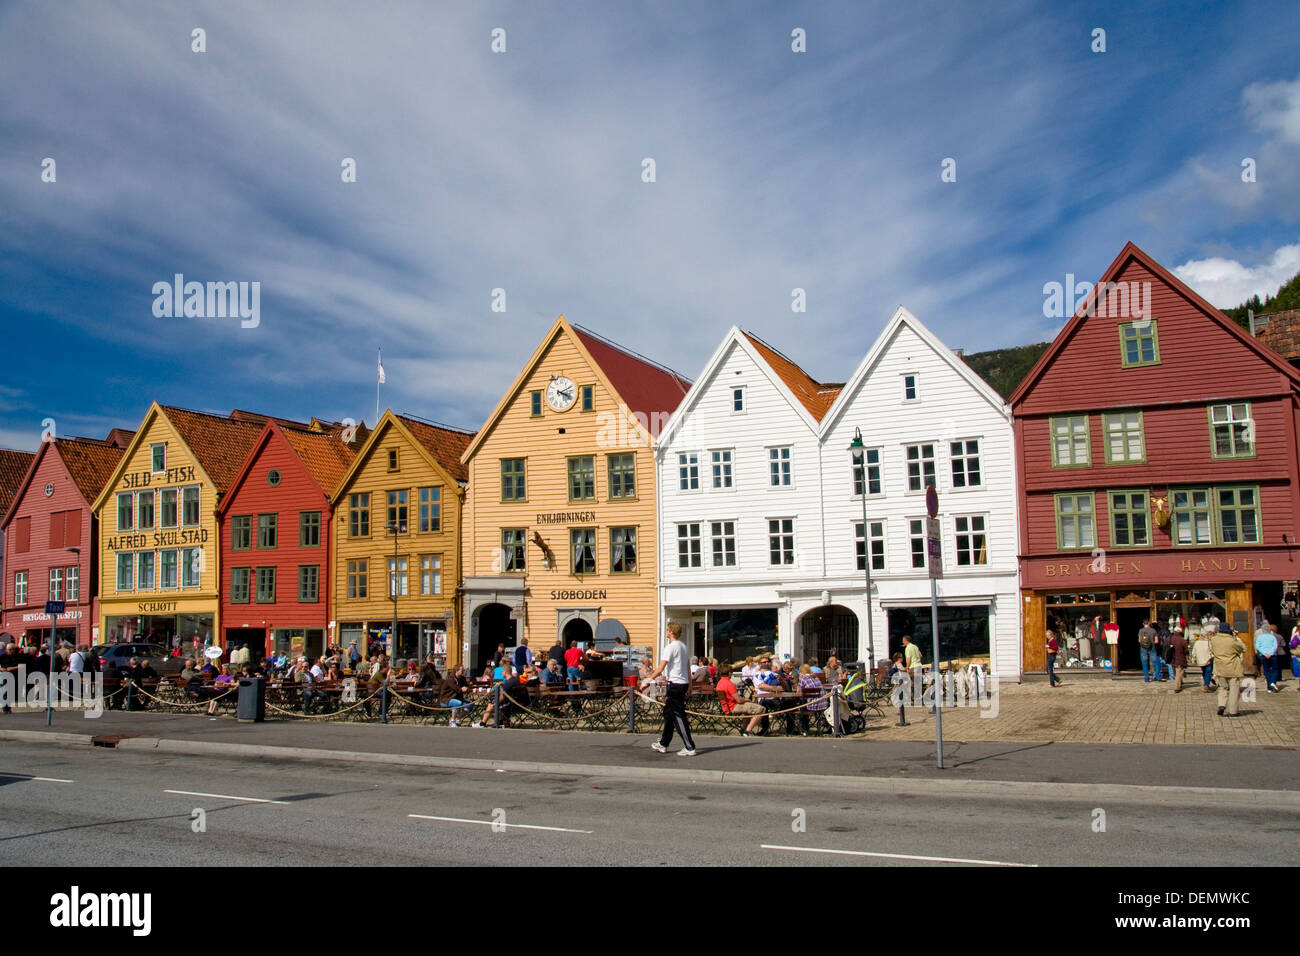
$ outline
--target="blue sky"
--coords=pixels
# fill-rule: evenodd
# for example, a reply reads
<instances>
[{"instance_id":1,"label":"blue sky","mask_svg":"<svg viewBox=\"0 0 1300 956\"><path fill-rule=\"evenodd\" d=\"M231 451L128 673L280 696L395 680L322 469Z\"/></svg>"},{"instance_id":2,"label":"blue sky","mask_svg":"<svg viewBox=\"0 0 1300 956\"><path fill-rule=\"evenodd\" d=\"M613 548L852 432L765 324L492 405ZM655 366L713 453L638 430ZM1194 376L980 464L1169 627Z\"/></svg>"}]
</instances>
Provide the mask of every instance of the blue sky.
<instances>
[{"instance_id":1,"label":"blue sky","mask_svg":"<svg viewBox=\"0 0 1300 956\"><path fill-rule=\"evenodd\" d=\"M1272 289L1300 268L1300 86L1294 2L1246 4L790 3L225 3L0 3L0 314L7 354L0 380L0 446L34 448L49 416L64 436L135 426L152 400L213 411L248 408L289 417L374 418L376 348L384 348L386 407L478 428L558 313L694 377L731 324L756 331L823 380L845 379L901 303L951 346L977 350L1050 339L1063 321L1043 317L1043 283L1096 277L1131 239L1221 307ZM152 286L178 273L191 280L261 282L261 321L154 317ZM807 312L791 312L791 289L806 289ZM341 182L343 158L356 159L357 182ZM806 30L807 53L791 51L793 28ZM1257 182L1242 183L1241 161L1255 159ZM206 30L206 53L191 51L193 28ZM956 182L941 182L943 159L956 159ZM1093 29L1105 29L1106 53L1091 51ZM41 182L43 158L55 159L56 181ZM644 158L655 159L656 182L641 181ZM505 29L506 52L490 50L496 27ZM496 288L506 291L506 312L491 311Z\"/></svg>"}]
</instances>

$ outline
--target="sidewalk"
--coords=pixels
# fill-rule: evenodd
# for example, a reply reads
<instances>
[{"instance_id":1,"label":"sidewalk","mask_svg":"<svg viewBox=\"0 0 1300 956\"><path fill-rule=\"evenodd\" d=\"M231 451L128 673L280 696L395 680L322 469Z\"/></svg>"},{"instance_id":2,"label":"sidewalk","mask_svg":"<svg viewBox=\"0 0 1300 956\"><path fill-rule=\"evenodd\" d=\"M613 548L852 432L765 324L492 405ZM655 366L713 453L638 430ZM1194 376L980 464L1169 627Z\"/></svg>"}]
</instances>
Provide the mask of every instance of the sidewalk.
<instances>
[{"instance_id":1,"label":"sidewalk","mask_svg":"<svg viewBox=\"0 0 1300 956\"><path fill-rule=\"evenodd\" d=\"M1115 680L1091 676L1073 678L1066 672L1059 687L1051 689L1046 680L1000 685L997 716L983 717L977 708L946 709L942 717L945 741L1054 741L1063 743L1280 746L1300 746L1300 696L1295 679L1286 674L1277 694L1267 694L1262 677L1257 680L1256 701L1240 703L1240 717L1230 720L1217 715L1217 694L1204 692L1198 677L1175 696L1171 682L1143 683L1139 677ZM934 719L925 709L907 707L908 727L895 727L897 711L890 712L888 722L874 721L866 734L873 740L934 740Z\"/></svg>"}]
</instances>

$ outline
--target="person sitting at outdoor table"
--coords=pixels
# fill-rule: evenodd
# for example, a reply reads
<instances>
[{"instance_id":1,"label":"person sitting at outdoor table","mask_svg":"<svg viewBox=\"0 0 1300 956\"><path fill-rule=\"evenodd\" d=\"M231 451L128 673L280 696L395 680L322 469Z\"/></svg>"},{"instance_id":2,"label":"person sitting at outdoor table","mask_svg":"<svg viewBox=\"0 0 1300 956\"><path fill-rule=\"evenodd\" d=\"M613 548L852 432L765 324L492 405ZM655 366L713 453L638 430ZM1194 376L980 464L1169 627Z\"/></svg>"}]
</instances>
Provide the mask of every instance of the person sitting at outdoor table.
<instances>
[{"instance_id":1,"label":"person sitting at outdoor table","mask_svg":"<svg viewBox=\"0 0 1300 956\"><path fill-rule=\"evenodd\" d=\"M517 675L513 674L513 666L508 662L503 662L501 669L504 676L504 680L500 693L500 719L502 727L509 727L509 716L512 708L511 697L515 701L522 702L527 693ZM492 717L495 709L493 703L489 702L481 720L472 724L472 728L479 728L487 724Z\"/></svg>"},{"instance_id":2,"label":"person sitting at outdoor table","mask_svg":"<svg viewBox=\"0 0 1300 956\"><path fill-rule=\"evenodd\" d=\"M138 657L131 657L129 664L129 668L126 675L138 688L142 688L146 680L154 684L158 679L158 675L147 659L142 659ZM147 706L147 698L140 695L133 699L137 702L132 705L142 709Z\"/></svg>"},{"instance_id":3,"label":"person sitting at outdoor table","mask_svg":"<svg viewBox=\"0 0 1300 956\"><path fill-rule=\"evenodd\" d=\"M765 712L762 706L752 701L739 699L736 686L730 677L731 667L730 662L726 662L719 667L714 691L719 695L720 706L724 715L751 715L760 721ZM750 720L741 730L742 736L754 736L748 729L755 722Z\"/></svg>"},{"instance_id":4,"label":"person sitting at outdoor table","mask_svg":"<svg viewBox=\"0 0 1300 956\"><path fill-rule=\"evenodd\" d=\"M179 675L181 679L187 682L192 682L201 678L201 672L196 669L194 660L191 658L186 658L184 662L184 666Z\"/></svg>"},{"instance_id":5,"label":"person sitting at outdoor table","mask_svg":"<svg viewBox=\"0 0 1300 956\"><path fill-rule=\"evenodd\" d=\"M824 683L829 686L837 685L842 681L844 672L841 667L838 658L834 655L830 655L823 673Z\"/></svg>"},{"instance_id":6,"label":"person sitting at outdoor table","mask_svg":"<svg viewBox=\"0 0 1300 956\"><path fill-rule=\"evenodd\" d=\"M220 672L214 680L213 688L216 692L209 702L208 715L215 715L219 696L229 691L236 682L236 678L231 673L228 665L223 664L220 668Z\"/></svg>"},{"instance_id":7,"label":"person sitting at outdoor table","mask_svg":"<svg viewBox=\"0 0 1300 956\"><path fill-rule=\"evenodd\" d=\"M459 727L461 719L470 712L469 691L465 668L459 664L453 672L442 680L439 691L439 706L451 709L448 727Z\"/></svg>"},{"instance_id":8,"label":"person sitting at outdoor table","mask_svg":"<svg viewBox=\"0 0 1300 956\"><path fill-rule=\"evenodd\" d=\"M546 667L541 676L544 683L549 687L554 687L561 686L566 684L566 678L565 674L561 672L558 661L553 658L549 658Z\"/></svg>"},{"instance_id":9,"label":"person sitting at outdoor table","mask_svg":"<svg viewBox=\"0 0 1300 956\"><path fill-rule=\"evenodd\" d=\"M815 675L822 675L824 672L819 663L818 659L814 657L809 659L807 663L810 669L810 672Z\"/></svg>"},{"instance_id":10,"label":"person sitting at outdoor table","mask_svg":"<svg viewBox=\"0 0 1300 956\"><path fill-rule=\"evenodd\" d=\"M805 696L811 695L816 698L824 698L824 689L820 678L812 672L811 665L805 664L799 670L799 676L798 687ZM829 701L824 699L810 701L798 715L802 736L809 736L809 717L810 713L817 716L827 708Z\"/></svg>"},{"instance_id":11,"label":"person sitting at outdoor table","mask_svg":"<svg viewBox=\"0 0 1300 956\"><path fill-rule=\"evenodd\" d=\"M780 701L773 699L773 695L781 692L781 685L778 677L771 667L771 658L765 654L759 661L759 670L753 675L753 684L757 698L759 704L769 711L779 709ZM769 722L767 713L751 721L748 730L752 733L756 727L762 726L766 729Z\"/></svg>"},{"instance_id":12,"label":"person sitting at outdoor table","mask_svg":"<svg viewBox=\"0 0 1300 956\"><path fill-rule=\"evenodd\" d=\"M788 659L782 663L780 670L777 675L781 683L783 692L793 692L798 683L798 679L799 675L794 661Z\"/></svg>"},{"instance_id":13,"label":"person sitting at outdoor table","mask_svg":"<svg viewBox=\"0 0 1300 956\"><path fill-rule=\"evenodd\" d=\"M748 679L752 680L754 676L760 668L757 663L755 657L751 656L746 658L741 670L741 675L742 679Z\"/></svg>"},{"instance_id":14,"label":"person sitting at outdoor table","mask_svg":"<svg viewBox=\"0 0 1300 956\"><path fill-rule=\"evenodd\" d=\"M433 699L435 693L439 693L443 682L443 677L438 671L433 657L429 656L419 671L419 675L414 688L425 690L422 698L427 702Z\"/></svg>"},{"instance_id":15,"label":"person sitting at outdoor table","mask_svg":"<svg viewBox=\"0 0 1300 956\"><path fill-rule=\"evenodd\" d=\"M386 655L380 654L374 660L370 668L367 679L372 682L380 679L377 675L383 670L387 669L387 659Z\"/></svg>"}]
</instances>

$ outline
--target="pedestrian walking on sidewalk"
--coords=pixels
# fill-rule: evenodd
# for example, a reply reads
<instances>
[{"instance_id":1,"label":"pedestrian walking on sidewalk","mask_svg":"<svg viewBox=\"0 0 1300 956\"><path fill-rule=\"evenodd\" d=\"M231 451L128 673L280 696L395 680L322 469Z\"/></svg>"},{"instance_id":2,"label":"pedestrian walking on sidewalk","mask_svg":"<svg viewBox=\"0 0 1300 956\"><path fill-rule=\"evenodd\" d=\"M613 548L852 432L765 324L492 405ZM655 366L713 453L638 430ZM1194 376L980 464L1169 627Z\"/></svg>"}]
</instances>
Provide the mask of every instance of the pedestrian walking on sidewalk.
<instances>
[{"instance_id":1,"label":"pedestrian walking on sidewalk","mask_svg":"<svg viewBox=\"0 0 1300 956\"><path fill-rule=\"evenodd\" d=\"M680 622L672 621L667 624L668 644L663 658L650 678L651 683L664 673L668 681L664 712L664 726L660 740L652 744L652 748L661 753L666 753L675 731L682 737L683 748L678 752L678 756L695 756L696 752L685 708L687 692L690 684L689 656L685 644L680 640L682 629Z\"/></svg>"},{"instance_id":2,"label":"pedestrian walking on sidewalk","mask_svg":"<svg viewBox=\"0 0 1300 956\"><path fill-rule=\"evenodd\" d=\"M1196 639L1193 645L1193 659L1195 664L1201 668L1203 688L1205 693L1212 693L1213 667L1213 653L1211 643L1211 638L1217 631L1217 626L1212 624L1206 624Z\"/></svg>"},{"instance_id":3,"label":"pedestrian walking on sidewalk","mask_svg":"<svg viewBox=\"0 0 1300 956\"><path fill-rule=\"evenodd\" d=\"M1246 648L1241 639L1229 634L1216 632L1212 639L1212 647L1214 654L1214 668L1215 680L1218 686L1218 714L1223 717L1227 708L1226 716L1237 717L1243 668L1242 663Z\"/></svg>"},{"instance_id":4,"label":"pedestrian walking on sidewalk","mask_svg":"<svg viewBox=\"0 0 1300 956\"><path fill-rule=\"evenodd\" d=\"M1278 641L1271 624L1265 621L1255 635L1255 649L1261 660L1262 668L1267 687L1267 693L1278 693L1279 666L1279 650Z\"/></svg>"},{"instance_id":5,"label":"pedestrian walking on sidewalk","mask_svg":"<svg viewBox=\"0 0 1300 956\"><path fill-rule=\"evenodd\" d=\"M1174 693L1181 693L1184 675L1187 667L1187 644L1182 626L1175 626L1170 639L1174 680Z\"/></svg>"},{"instance_id":6,"label":"pedestrian walking on sidewalk","mask_svg":"<svg viewBox=\"0 0 1300 956\"><path fill-rule=\"evenodd\" d=\"M1055 632L1049 629L1046 633L1046 664L1050 687L1055 687L1062 682L1055 673L1055 666L1059 649L1059 644Z\"/></svg>"},{"instance_id":7,"label":"pedestrian walking on sidewalk","mask_svg":"<svg viewBox=\"0 0 1300 956\"><path fill-rule=\"evenodd\" d=\"M1162 665L1160 655L1158 634L1155 629L1151 627L1149 619L1144 619L1142 628L1138 631L1138 639L1141 664L1145 682L1158 681L1162 679Z\"/></svg>"}]
</instances>

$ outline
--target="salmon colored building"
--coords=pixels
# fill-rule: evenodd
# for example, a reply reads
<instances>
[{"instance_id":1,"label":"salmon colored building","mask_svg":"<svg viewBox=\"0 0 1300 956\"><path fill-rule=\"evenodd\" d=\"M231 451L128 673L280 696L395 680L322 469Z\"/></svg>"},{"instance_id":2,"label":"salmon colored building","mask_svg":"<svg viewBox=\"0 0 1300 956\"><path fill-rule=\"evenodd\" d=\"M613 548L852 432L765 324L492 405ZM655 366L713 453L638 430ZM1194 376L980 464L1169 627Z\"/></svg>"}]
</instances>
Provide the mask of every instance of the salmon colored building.
<instances>
[{"instance_id":1,"label":"salmon colored building","mask_svg":"<svg viewBox=\"0 0 1300 956\"><path fill-rule=\"evenodd\" d=\"M655 436L689 389L689 380L588 331L573 326L561 315L525 364L462 458L470 474L464 528L464 655L478 671L500 642L509 647L526 635L535 654L543 654L557 641L592 642L599 627L629 636L631 644L657 646L658 599L657 584L656 470L652 447Z\"/></svg>"},{"instance_id":2,"label":"salmon colored building","mask_svg":"<svg viewBox=\"0 0 1300 956\"><path fill-rule=\"evenodd\" d=\"M221 614L224 645L248 644L254 659L282 651L294 655L319 656L324 651L333 609L331 539L334 529L329 493L340 482L356 456L338 425L298 427L278 419L269 419L216 510L221 540Z\"/></svg>"},{"instance_id":3,"label":"salmon colored building","mask_svg":"<svg viewBox=\"0 0 1300 956\"><path fill-rule=\"evenodd\" d=\"M1229 622L1247 641L1264 618L1290 632L1292 621L1280 615L1285 595L1295 592L1300 573L1295 537L1300 507L1300 374L1281 356L1250 336L1131 242L1108 268L1099 283L1011 397L1022 515L1020 538L1024 671L1045 671L1045 629L1061 636L1069 667L1103 673L1109 656L1102 625L1114 621L1119 630L1115 653L1121 670L1139 668L1137 633L1145 617L1170 623L1182 617L1195 635L1211 615Z\"/></svg>"},{"instance_id":4,"label":"salmon colored building","mask_svg":"<svg viewBox=\"0 0 1300 956\"><path fill-rule=\"evenodd\" d=\"M3 612L0 629L38 645L50 637L50 621L43 609L47 600L65 601L66 611L56 619L57 639L77 645L98 643L98 596L96 583L98 530L92 504L124 452L120 442L73 437L43 442L31 462L0 525L10 549L3 579Z\"/></svg>"},{"instance_id":5,"label":"salmon colored building","mask_svg":"<svg viewBox=\"0 0 1300 956\"><path fill-rule=\"evenodd\" d=\"M6 545L3 523L14 497L25 478L34 458L33 453L12 449L0 448L0 581L7 579L6 562ZM0 584L0 612L5 608L4 587Z\"/></svg>"}]
</instances>

